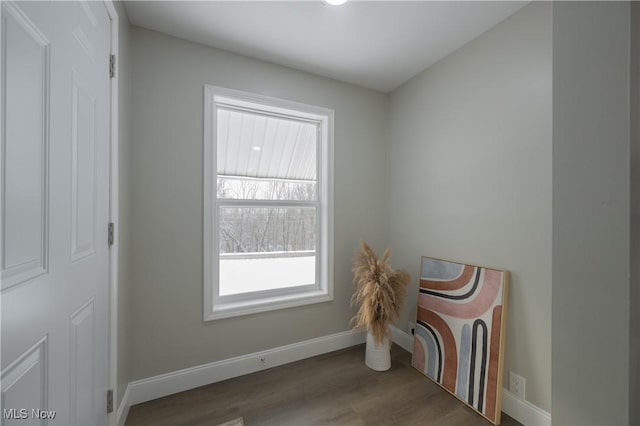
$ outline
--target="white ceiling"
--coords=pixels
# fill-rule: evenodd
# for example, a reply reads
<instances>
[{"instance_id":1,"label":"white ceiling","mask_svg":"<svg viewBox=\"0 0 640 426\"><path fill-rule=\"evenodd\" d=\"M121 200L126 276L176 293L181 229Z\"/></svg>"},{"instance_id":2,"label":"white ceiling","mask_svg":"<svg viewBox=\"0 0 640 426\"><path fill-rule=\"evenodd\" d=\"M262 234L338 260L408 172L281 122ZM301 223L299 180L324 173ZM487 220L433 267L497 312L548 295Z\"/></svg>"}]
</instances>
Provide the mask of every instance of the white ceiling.
<instances>
[{"instance_id":1,"label":"white ceiling","mask_svg":"<svg viewBox=\"0 0 640 426\"><path fill-rule=\"evenodd\" d=\"M527 3L506 1L351 1L341 6L330 6L319 0L287 1L264 1L126 1L127 13L132 24L185 39L384 92L390 91L512 14Z\"/></svg>"}]
</instances>

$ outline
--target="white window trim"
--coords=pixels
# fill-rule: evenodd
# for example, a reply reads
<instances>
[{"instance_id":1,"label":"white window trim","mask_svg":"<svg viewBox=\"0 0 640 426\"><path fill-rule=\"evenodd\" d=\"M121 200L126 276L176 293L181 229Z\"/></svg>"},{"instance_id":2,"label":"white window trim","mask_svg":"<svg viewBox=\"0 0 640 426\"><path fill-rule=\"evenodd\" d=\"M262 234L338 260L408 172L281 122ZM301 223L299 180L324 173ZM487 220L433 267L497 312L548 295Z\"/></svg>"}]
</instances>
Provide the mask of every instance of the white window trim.
<instances>
[{"instance_id":1,"label":"white window trim","mask_svg":"<svg viewBox=\"0 0 640 426\"><path fill-rule=\"evenodd\" d=\"M203 225L204 279L204 321L213 320L329 301L333 300L333 168L334 110L230 89L208 85L204 85L204 141L203 145L204 163L204 221ZM254 293L260 297L248 299L246 297L232 298L226 297L227 301L222 303L218 295L219 231L217 216L219 205L216 192L217 165L216 152L216 105L230 103L237 107L252 109L252 104L266 105L270 112L284 116L303 117L319 123L321 135L318 141L318 167L317 171L318 193L318 243L316 253L316 285L264 291ZM235 200L242 204L259 205L260 201ZM283 201L283 205L291 205L297 202Z\"/></svg>"}]
</instances>

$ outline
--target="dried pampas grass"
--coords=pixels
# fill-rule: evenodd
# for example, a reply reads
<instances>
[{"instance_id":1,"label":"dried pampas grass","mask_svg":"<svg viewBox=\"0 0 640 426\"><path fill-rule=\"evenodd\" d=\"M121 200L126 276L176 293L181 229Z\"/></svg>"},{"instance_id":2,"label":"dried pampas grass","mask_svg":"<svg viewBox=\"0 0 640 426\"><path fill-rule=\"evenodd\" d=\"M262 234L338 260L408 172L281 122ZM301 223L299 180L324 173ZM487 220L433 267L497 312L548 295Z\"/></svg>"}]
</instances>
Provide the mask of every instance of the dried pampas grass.
<instances>
[{"instance_id":1,"label":"dried pampas grass","mask_svg":"<svg viewBox=\"0 0 640 426\"><path fill-rule=\"evenodd\" d=\"M355 329L367 328L372 334L376 342L380 344L391 334L387 324L396 320L401 312L406 294L406 288L411 279L410 274L403 270L394 271L388 263L391 251L387 248L379 260L373 251L367 243L362 241L360 250L356 252L352 262L352 270L354 277L355 290L351 300L351 306L357 306L358 310L356 315L352 320Z\"/></svg>"}]
</instances>

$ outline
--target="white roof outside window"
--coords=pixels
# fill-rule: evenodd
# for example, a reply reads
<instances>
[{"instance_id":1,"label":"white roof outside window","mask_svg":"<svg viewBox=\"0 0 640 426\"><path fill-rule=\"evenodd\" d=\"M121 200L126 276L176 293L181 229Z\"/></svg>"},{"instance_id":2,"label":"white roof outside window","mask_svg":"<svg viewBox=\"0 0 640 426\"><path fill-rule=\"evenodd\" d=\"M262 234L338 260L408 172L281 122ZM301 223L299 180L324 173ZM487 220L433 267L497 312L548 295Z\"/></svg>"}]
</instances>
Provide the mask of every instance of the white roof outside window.
<instances>
[{"instance_id":1,"label":"white roof outside window","mask_svg":"<svg viewBox=\"0 0 640 426\"><path fill-rule=\"evenodd\" d=\"M318 124L313 122L298 120L227 107L217 107L217 174L219 175L268 179L281 179L305 181L316 181L316 161Z\"/></svg>"}]
</instances>

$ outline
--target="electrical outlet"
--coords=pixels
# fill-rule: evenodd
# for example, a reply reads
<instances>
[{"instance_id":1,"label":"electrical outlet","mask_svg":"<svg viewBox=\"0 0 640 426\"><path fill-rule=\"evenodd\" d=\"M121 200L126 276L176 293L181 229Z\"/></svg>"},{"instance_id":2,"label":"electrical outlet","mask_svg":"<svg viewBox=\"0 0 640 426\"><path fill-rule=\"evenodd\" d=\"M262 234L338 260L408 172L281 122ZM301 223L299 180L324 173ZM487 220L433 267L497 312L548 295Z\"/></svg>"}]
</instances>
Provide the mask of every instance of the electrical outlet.
<instances>
[{"instance_id":1,"label":"electrical outlet","mask_svg":"<svg viewBox=\"0 0 640 426\"><path fill-rule=\"evenodd\" d=\"M525 378L510 371L509 376L509 391L521 399L525 399L525 394L526 382Z\"/></svg>"},{"instance_id":2,"label":"electrical outlet","mask_svg":"<svg viewBox=\"0 0 640 426\"><path fill-rule=\"evenodd\" d=\"M415 323L411 321L409 321L408 324L408 330L409 334L413 336L415 332Z\"/></svg>"}]
</instances>

